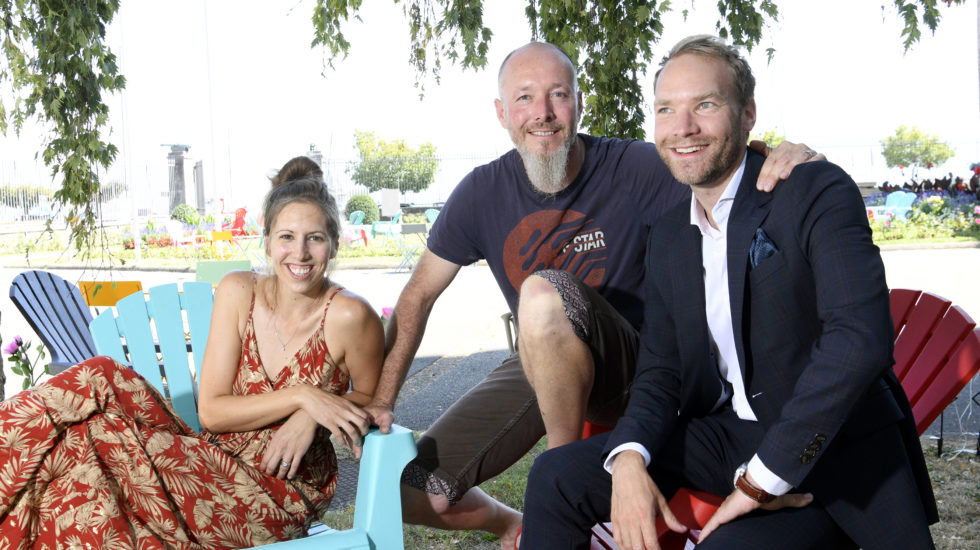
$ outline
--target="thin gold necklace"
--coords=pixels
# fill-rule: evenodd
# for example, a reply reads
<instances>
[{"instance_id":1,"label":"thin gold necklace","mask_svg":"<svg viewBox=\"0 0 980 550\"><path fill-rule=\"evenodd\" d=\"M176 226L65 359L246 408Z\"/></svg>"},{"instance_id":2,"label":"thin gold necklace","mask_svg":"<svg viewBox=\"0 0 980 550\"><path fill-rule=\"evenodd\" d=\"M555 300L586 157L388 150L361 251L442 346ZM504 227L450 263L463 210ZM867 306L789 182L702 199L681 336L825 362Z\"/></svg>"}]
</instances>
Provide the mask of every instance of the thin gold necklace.
<instances>
[{"instance_id":1,"label":"thin gold necklace","mask_svg":"<svg viewBox=\"0 0 980 550\"><path fill-rule=\"evenodd\" d=\"M282 352L285 352L286 346L295 336L299 327L294 330L293 333L285 343L281 339L277 325L277 318L278 298L277 296L272 312L272 321L274 334L281 347ZM328 280L325 283L329 289L329 282Z\"/></svg>"},{"instance_id":2,"label":"thin gold necklace","mask_svg":"<svg viewBox=\"0 0 980 550\"><path fill-rule=\"evenodd\" d=\"M276 338L280 344L282 352L284 352L286 348L286 344L292 340L295 336L296 331L295 330L288 340L284 343L281 339L277 326L276 307L273 310L273 324L274 334Z\"/></svg>"}]
</instances>

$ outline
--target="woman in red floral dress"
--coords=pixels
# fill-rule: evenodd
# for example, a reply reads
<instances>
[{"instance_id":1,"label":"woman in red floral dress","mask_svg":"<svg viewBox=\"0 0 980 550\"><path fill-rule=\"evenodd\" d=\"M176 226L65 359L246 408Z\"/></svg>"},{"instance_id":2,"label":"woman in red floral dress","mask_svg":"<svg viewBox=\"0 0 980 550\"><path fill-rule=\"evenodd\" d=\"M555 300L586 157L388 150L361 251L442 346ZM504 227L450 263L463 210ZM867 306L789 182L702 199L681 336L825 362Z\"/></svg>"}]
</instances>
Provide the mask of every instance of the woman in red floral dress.
<instances>
[{"instance_id":1,"label":"woman in red floral dress","mask_svg":"<svg viewBox=\"0 0 980 550\"><path fill-rule=\"evenodd\" d=\"M282 167L264 204L266 252L271 273L231 272L217 286L208 344L200 377L199 418L205 430L197 435L181 421L157 391L133 371L101 356L70 368L37 388L0 403L0 548L245 548L303 536L309 524L326 510L337 485L337 463L329 436L356 447L369 426L370 416L361 409L373 395L383 361L383 333L379 318L364 300L330 283L327 273L330 260L335 257L340 225L336 206L326 189L318 165L300 156Z\"/></svg>"}]
</instances>

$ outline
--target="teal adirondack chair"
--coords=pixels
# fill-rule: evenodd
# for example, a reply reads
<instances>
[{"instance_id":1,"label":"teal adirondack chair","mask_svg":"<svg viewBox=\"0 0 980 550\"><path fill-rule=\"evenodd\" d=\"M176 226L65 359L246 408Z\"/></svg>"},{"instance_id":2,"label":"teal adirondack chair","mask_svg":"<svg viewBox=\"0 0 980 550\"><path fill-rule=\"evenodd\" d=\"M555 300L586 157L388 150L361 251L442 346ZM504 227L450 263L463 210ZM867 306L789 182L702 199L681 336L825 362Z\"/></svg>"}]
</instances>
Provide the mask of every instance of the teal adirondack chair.
<instances>
[{"instance_id":1,"label":"teal adirondack chair","mask_svg":"<svg viewBox=\"0 0 980 550\"><path fill-rule=\"evenodd\" d=\"M222 277L230 271L237 270L248 271L252 269L252 264L250 260L246 259L244 260L202 260L197 262L195 272L196 281L210 283L215 286L219 283Z\"/></svg>"},{"instance_id":2,"label":"teal adirondack chair","mask_svg":"<svg viewBox=\"0 0 980 550\"><path fill-rule=\"evenodd\" d=\"M169 399L178 415L196 431L201 429L197 414L197 379L207 341L213 303L213 286L207 282L185 282L180 290L176 282L150 288L147 297L141 291L120 300L114 309L107 309L92 321L89 326L98 353L130 365ZM402 469L417 454L411 430L393 425L391 434L385 435L373 429L365 438L359 473L353 528L342 532L326 528L307 538L268 545L263 548L296 550L303 549L399 550L404 549L399 484ZM151 330L151 320L156 328L156 338Z\"/></svg>"},{"instance_id":3,"label":"teal adirondack chair","mask_svg":"<svg viewBox=\"0 0 980 550\"><path fill-rule=\"evenodd\" d=\"M879 206L868 207L869 216L873 219L886 215L890 215L895 221L905 221L911 210L913 204L917 197L915 193L898 190L892 192L887 195L885 205Z\"/></svg>"},{"instance_id":4,"label":"teal adirondack chair","mask_svg":"<svg viewBox=\"0 0 980 550\"><path fill-rule=\"evenodd\" d=\"M403 213L399 210L392 218L390 221L377 221L372 224L372 238L376 238L378 234L384 234L390 237L394 237L394 226L399 224Z\"/></svg>"}]
</instances>

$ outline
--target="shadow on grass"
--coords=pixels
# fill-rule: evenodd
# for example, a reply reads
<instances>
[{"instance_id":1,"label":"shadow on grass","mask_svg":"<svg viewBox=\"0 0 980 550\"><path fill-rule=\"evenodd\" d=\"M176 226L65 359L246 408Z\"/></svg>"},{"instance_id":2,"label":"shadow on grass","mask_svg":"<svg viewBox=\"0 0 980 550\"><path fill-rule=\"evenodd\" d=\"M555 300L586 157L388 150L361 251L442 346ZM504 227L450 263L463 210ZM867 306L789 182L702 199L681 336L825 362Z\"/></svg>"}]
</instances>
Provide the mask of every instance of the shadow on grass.
<instances>
[{"instance_id":1,"label":"shadow on grass","mask_svg":"<svg viewBox=\"0 0 980 550\"><path fill-rule=\"evenodd\" d=\"M435 550L463 549L486 550L499 549L500 545L496 536L480 531L447 531L421 526L405 525L405 550L420 549ZM523 509L524 489L528 473L535 458L545 450L545 442L543 438L530 452L510 468L495 478L486 482L480 486L487 494L519 511ZM336 529L349 529L353 522L353 507L343 511L327 513L325 523ZM416 438L422 433L416 432Z\"/></svg>"},{"instance_id":2,"label":"shadow on grass","mask_svg":"<svg viewBox=\"0 0 980 550\"><path fill-rule=\"evenodd\" d=\"M945 448L949 450L941 457L936 457L935 444L926 437L921 439L940 514L940 522L930 528L938 550L975 550L980 548L980 532L977 528L980 523L980 462L976 454L976 434L948 437ZM445 531L426 527L405 525L405 549L410 550L442 550L459 549L494 550L499 548L499 542L495 536L479 531ZM546 449L543 438L524 458L499 476L482 484L481 488L491 496L518 510L523 510L524 485L533 460ZM342 530L352 525L353 508L328 515L328 523Z\"/></svg>"}]
</instances>

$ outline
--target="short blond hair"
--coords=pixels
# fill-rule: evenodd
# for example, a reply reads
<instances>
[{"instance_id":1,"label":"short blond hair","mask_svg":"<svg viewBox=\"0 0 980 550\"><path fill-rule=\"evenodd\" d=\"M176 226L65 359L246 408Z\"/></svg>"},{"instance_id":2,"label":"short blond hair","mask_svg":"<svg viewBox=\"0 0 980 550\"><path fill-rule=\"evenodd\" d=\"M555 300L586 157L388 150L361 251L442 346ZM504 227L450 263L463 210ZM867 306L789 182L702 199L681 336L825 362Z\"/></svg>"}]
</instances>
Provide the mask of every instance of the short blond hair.
<instances>
[{"instance_id":1,"label":"short blond hair","mask_svg":"<svg viewBox=\"0 0 980 550\"><path fill-rule=\"evenodd\" d=\"M736 48L728 44L718 37L710 35L694 35L683 39L677 43L661 61L653 83L655 88L665 65L672 59L684 54L690 54L720 60L732 70L735 93L735 99L739 108L743 108L754 98L755 78L748 63Z\"/></svg>"}]
</instances>

